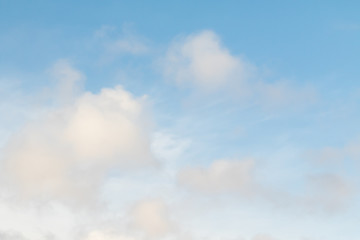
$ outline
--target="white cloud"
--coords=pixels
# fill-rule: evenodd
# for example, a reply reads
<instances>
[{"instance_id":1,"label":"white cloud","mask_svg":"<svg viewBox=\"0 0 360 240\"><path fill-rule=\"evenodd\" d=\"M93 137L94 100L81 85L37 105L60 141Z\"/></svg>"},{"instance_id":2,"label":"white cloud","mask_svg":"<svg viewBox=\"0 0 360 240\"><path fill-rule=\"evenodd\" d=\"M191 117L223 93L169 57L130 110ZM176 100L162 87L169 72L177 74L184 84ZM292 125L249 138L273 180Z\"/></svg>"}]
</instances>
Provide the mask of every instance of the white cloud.
<instances>
[{"instance_id":1,"label":"white cloud","mask_svg":"<svg viewBox=\"0 0 360 240\"><path fill-rule=\"evenodd\" d=\"M43 117L27 124L21 131L14 135L5 148L2 170L8 181L13 184L27 197L57 198L75 201L87 201L93 197L99 185L103 180L108 170L118 167L129 167L146 166L154 164L150 146L149 130L151 123L147 114L145 97L137 99L119 86L113 89L103 89L99 94L85 93L81 96L71 105L51 110Z\"/></svg>"},{"instance_id":2,"label":"white cloud","mask_svg":"<svg viewBox=\"0 0 360 240\"><path fill-rule=\"evenodd\" d=\"M181 170L178 175L178 180L180 184L194 190L206 193L230 193L235 192L243 194L247 196L253 194L257 190L257 186L254 180L253 172L255 163L253 159L246 159L241 161L235 160L219 160L215 161L207 168L189 168Z\"/></svg>"},{"instance_id":3,"label":"white cloud","mask_svg":"<svg viewBox=\"0 0 360 240\"><path fill-rule=\"evenodd\" d=\"M195 35L191 35L180 41L172 44L169 49L164 64L164 70L167 77L174 80L180 85L186 85L188 84L208 90L214 90L227 84L234 83L235 77L237 81L246 81L250 72L250 65L241 59L233 56L229 53L227 49L222 46L220 40L216 34L211 31L204 31Z\"/></svg>"},{"instance_id":4,"label":"white cloud","mask_svg":"<svg viewBox=\"0 0 360 240\"><path fill-rule=\"evenodd\" d=\"M240 57L232 55L227 48L222 45L219 37L213 31L202 31L202 32L188 36L179 40L174 41L170 46L165 57L162 62L163 71L166 78L176 82L178 85L192 87L207 92L214 92L225 89L226 93L233 95L238 98L248 97L246 99L259 104L267 108L280 107L295 104L302 104L315 101L315 91L310 87L297 87L285 81L277 81L273 83L266 82L261 79L261 74L257 67Z\"/></svg>"}]
</instances>

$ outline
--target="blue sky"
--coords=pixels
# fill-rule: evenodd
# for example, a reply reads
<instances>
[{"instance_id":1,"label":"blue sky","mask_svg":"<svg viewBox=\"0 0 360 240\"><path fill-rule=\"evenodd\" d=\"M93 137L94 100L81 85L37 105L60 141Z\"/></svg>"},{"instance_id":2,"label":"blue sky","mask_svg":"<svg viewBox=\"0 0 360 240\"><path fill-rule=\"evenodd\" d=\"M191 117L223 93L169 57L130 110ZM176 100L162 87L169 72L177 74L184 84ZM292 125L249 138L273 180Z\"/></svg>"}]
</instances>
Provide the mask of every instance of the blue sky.
<instances>
[{"instance_id":1,"label":"blue sky","mask_svg":"<svg viewBox=\"0 0 360 240\"><path fill-rule=\"evenodd\" d=\"M358 11L360 4L355 1L164 1L0 1L0 238L7 240L73 240L140 240L144 239L213 240L313 240L358 239L359 204L360 116L360 67L360 18Z\"/></svg>"}]
</instances>

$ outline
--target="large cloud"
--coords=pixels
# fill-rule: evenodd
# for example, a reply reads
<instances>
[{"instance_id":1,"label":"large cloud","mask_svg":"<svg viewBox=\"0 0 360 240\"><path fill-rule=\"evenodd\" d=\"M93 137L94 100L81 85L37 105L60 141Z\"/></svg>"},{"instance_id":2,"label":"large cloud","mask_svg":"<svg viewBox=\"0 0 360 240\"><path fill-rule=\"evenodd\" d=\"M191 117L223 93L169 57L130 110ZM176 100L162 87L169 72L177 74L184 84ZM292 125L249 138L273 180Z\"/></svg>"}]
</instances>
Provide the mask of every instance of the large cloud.
<instances>
[{"instance_id":1,"label":"large cloud","mask_svg":"<svg viewBox=\"0 0 360 240\"><path fill-rule=\"evenodd\" d=\"M149 129L151 125L147 109L145 97L136 98L119 86L112 89L102 89L98 95L88 92L83 94L74 101L72 105L66 105L49 111L42 117L29 123L13 137L4 149L4 156L2 169L8 183L13 184L24 196L29 197L59 198L74 201L82 201L93 197L95 191L108 171L114 167L134 167L150 165L155 163L150 148Z\"/></svg>"}]
</instances>

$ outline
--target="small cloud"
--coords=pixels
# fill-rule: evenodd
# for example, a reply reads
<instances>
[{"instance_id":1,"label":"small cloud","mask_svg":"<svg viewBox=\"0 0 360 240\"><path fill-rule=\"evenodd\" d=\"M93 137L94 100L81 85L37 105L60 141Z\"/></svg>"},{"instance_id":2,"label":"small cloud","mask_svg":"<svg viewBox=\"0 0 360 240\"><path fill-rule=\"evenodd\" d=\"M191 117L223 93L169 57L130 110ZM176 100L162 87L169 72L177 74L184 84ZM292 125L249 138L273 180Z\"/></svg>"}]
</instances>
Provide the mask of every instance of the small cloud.
<instances>
[{"instance_id":1,"label":"small cloud","mask_svg":"<svg viewBox=\"0 0 360 240\"><path fill-rule=\"evenodd\" d=\"M267 82L262 80L259 69L254 65L239 56L232 55L228 49L222 45L220 38L213 32L207 30L178 39L173 42L168 49L166 55L161 62L163 73L166 79L175 82L178 86L191 88L202 91L209 94L220 91L225 94L234 96L235 98L256 103L266 108L274 108L313 103L316 97L315 90L310 87L302 87L294 86L288 82L284 81Z\"/></svg>"},{"instance_id":2,"label":"small cloud","mask_svg":"<svg viewBox=\"0 0 360 240\"><path fill-rule=\"evenodd\" d=\"M247 80L252 70L250 64L249 64L240 58L232 56L226 48L222 46L219 38L213 31L204 31L197 34L191 35L174 42L169 48L163 63L165 77L175 81L180 86L187 85L194 86L209 91L213 91L226 85L238 82L243 82Z\"/></svg>"}]
</instances>

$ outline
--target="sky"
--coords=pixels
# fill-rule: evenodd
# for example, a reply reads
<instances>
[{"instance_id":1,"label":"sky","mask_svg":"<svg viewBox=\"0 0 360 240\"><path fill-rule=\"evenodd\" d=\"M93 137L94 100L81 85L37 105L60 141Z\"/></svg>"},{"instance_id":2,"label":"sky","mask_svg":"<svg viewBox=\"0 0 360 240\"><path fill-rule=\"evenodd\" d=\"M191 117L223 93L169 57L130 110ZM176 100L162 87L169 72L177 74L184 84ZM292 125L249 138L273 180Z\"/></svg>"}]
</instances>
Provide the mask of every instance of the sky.
<instances>
[{"instance_id":1,"label":"sky","mask_svg":"<svg viewBox=\"0 0 360 240\"><path fill-rule=\"evenodd\" d=\"M320 240L359 240L360 208L360 67L360 28L359 1L202 1L113 1L40 1L0 0L0 240Z\"/></svg>"}]
</instances>

